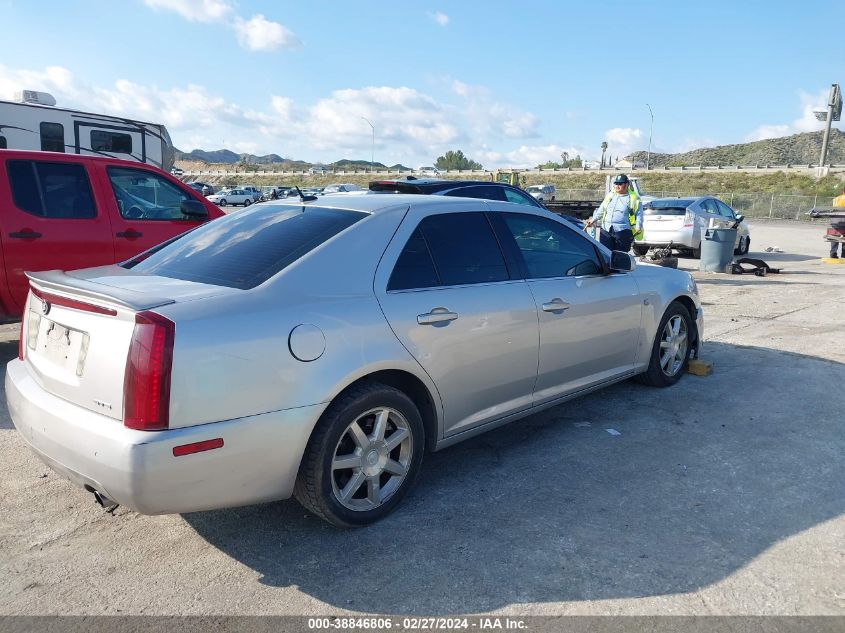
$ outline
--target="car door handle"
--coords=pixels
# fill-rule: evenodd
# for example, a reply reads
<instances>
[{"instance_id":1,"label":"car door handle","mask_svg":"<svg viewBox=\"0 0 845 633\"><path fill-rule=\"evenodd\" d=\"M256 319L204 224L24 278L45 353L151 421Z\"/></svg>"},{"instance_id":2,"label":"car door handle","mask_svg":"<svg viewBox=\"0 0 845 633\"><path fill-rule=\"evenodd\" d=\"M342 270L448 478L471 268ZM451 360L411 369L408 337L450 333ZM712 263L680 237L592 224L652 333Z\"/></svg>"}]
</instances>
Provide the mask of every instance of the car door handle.
<instances>
[{"instance_id":1,"label":"car door handle","mask_svg":"<svg viewBox=\"0 0 845 633\"><path fill-rule=\"evenodd\" d=\"M432 309L432 311L428 313L418 315L417 320L418 324L425 325L448 322L458 319L458 314L447 310L448 309L440 307Z\"/></svg>"},{"instance_id":2,"label":"car door handle","mask_svg":"<svg viewBox=\"0 0 845 633\"><path fill-rule=\"evenodd\" d=\"M123 231L116 233L116 237L131 239L142 237L143 233L140 232L133 229L128 229L130 230Z\"/></svg>"},{"instance_id":3,"label":"car door handle","mask_svg":"<svg viewBox=\"0 0 845 633\"><path fill-rule=\"evenodd\" d=\"M38 232L24 230L24 231L13 232L9 233L9 238L30 239L34 239L42 237L42 234Z\"/></svg>"},{"instance_id":4,"label":"car door handle","mask_svg":"<svg viewBox=\"0 0 845 633\"><path fill-rule=\"evenodd\" d=\"M563 311L570 308L570 303L566 302L559 298L556 298L542 305L542 310L546 312L554 312Z\"/></svg>"}]
</instances>

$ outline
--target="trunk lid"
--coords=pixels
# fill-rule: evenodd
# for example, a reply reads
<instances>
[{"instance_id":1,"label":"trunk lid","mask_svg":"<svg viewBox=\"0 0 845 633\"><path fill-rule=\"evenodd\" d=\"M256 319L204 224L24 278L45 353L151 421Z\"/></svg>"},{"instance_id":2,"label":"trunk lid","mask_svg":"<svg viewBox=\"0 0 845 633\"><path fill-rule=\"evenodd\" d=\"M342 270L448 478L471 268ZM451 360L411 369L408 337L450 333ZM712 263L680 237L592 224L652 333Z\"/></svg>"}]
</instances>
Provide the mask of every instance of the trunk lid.
<instances>
[{"instance_id":1,"label":"trunk lid","mask_svg":"<svg viewBox=\"0 0 845 633\"><path fill-rule=\"evenodd\" d=\"M140 274L117 266L105 267L70 272L52 271L29 274L30 290L24 310L22 326L24 359L34 377L46 391L76 405L118 420L123 420L124 382L127 358L135 327L137 313L179 302L196 300L228 293L233 289L186 281Z\"/></svg>"}]
</instances>

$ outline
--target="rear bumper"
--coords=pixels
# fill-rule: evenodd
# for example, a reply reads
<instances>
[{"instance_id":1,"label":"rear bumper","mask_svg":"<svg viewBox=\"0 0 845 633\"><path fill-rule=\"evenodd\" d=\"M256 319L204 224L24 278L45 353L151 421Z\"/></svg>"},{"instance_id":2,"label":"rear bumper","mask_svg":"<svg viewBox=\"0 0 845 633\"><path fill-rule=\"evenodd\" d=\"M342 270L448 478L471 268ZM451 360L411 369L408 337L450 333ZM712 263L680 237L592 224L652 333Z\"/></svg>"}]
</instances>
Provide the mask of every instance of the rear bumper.
<instances>
[{"instance_id":1,"label":"rear bumper","mask_svg":"<svg viewBox=\"0 0 845 633\"><path fill-rule=\"evenodd\" d=\"M696 248L700 242L700 234L697 241L692 228L679 229L673 230L660 230L646 224L644 231L644 239L635 241L635 243L650 246L667 246L670 242L675 246L683 248Z\"/></svg>"},{"instance_id":2,"label":"rear bumper","mask_svg":"<svg viewBox=\"0 0 845 633\"><path fill-rule=\"evenodd\" d=\"M8 407L12 421L32 449L46 464L78 486L99 492L119 503L144 514L180 513L243 505L287 498L291 495L301 459L310 434L326 405L314 405L196 426L157 432L137 431L125 428L120 422L74 405L43 390L30 375L24 362L15 359L7 365L5 385ZM225 445L218 449L177 457L173 455L173 447L222 437Z\"/></svg>"}]
</instances>

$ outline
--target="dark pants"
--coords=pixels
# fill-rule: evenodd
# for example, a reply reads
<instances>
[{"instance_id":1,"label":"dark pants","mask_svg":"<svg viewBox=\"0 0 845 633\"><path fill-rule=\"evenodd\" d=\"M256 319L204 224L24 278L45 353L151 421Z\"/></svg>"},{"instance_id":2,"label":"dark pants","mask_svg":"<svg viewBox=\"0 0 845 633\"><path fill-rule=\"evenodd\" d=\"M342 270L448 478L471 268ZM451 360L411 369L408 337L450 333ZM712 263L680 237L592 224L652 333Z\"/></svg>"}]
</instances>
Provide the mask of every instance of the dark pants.
<instances>
[{"instance_id":1,"label":"dark pants","mask_svg":"<svg viewBox=\"0 0 845 633\"><path fill-rule=\"evenodd\" d=\"M621 251L626 253L629 251L634 240L634 236L632 230L628 229L616 232L612 226L610 232L600 229L600 241L603 245L612 250Z\"/></svg>"},{"instance_id":2,"label":"dark pants","mask_svg":"<svg viewBox=\"0 0 845 633\"><path fill-rule=\"evenodd\" d=\"M830 247L830 257L834 258L838 257L837 252L839 246L839 242L832 241ZM841 249L842 257L845 257L845 243L841 243Z\"/></svg>"}]
</instances>

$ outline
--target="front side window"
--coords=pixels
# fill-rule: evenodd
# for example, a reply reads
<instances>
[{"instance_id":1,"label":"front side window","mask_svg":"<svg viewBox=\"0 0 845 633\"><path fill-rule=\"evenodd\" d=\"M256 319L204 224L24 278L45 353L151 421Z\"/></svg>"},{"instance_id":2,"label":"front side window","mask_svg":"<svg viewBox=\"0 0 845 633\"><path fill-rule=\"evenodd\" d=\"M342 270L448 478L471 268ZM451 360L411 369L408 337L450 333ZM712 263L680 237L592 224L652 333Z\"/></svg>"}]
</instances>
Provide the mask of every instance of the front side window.
<instances>
[{"instance_id":1,"label":"front side window","mask_svg":"<svg viewBox=\"0 0 845 633\"><path fill-rule=\"evenodd\" d=\"M400 255L388 285L389 290L487 283L509 280L510 276L496 238L484 213L473 212L431 215L422 220Z\"/></svg>"},{"instance_id":2,"label":"front side window","mask_svg":"<svg viewBox=\"0 0 845 633\"><path fill-rule=\"evenodd\" d=\"M83 165L71 163L55 163L36 161L9 161L7 167L14 203L20 209L33 215L48 218L79 219L96 217L96 210L87 173Z\"/></svg>"},{"instance_id":3,"label":"front side window","mask_svg":"<svg viewBox=\"0 0 845 633\"><path fill-rule=\"evenodd\" d=\"M528 277L533 279L602 274L603 269L595 249L589 241L572 230L550 219L523 214L505 213L502 217L522 256Z\"/></svg>"},{"instance_id":4,"label":"front side window","mask_svg":"<svg viewBox=\"0 0 845 633\"><path fill-rule=\"evenodd\" d=\"M165 178L146 170L120 167L108 167L108 175L120 214L123 218L145 220L183 220L190 219L182 214L181 205L183 201L193 199L185 192Z\"/></svg>"},{"instance_id":5,"label":"front side window","mask_svg":"<svg viewBox=\"0 0 845 633\"><path fill-rule=\"evenodd\" d=\"M129 134L98 130L91 131L91 150L99 152L121 153L132 154L132 139Z\"/></svg>"},{"instance_id":6,"label":"front side window","mask_svg":"<svg viewBox=\"0 0 845 633\"><path fill-rule=\"evenodd\" d=\"M364 213L313 207L292 210L270 204L254 206L254 211L230 215L205 224L165 245L121 264L127 268L154 275L240 289L250 289L264 282L297 260L366 216Z\"/></svg>"},{"instance_id":7,"label":"front side window","mask_svg":"<svg viewBox=\"0 0 845 633\"><path fill-rule=\"evenodd\" d=\"M41 149L43 151L65 152L64 130L62 125L57 123L42 122L40 125Z\"/></svg>"},{"instance_id":8,"label":"front side window","mask_svg":"<svg viewBox=\"0 0 845 633\"><path fill-rule=\"evenodd\" d=\"M0 149L7 149L7 140L5 136L1 135L0 136Z\"/></svg>"},{"instance_id":9,"label":"front side window","mask_svg":"<svg viewBox=\"0 0 845 633\"><path fill-rule=\"evenodd\" d=\"M717 200L716 203L719 209L722 216L729 219L734 219L735 215L733 211L729 206L722 202Z\"/></svg>"}]
</instances>

